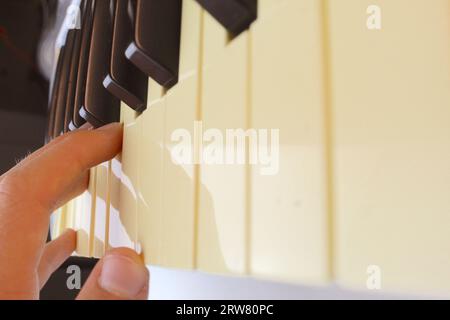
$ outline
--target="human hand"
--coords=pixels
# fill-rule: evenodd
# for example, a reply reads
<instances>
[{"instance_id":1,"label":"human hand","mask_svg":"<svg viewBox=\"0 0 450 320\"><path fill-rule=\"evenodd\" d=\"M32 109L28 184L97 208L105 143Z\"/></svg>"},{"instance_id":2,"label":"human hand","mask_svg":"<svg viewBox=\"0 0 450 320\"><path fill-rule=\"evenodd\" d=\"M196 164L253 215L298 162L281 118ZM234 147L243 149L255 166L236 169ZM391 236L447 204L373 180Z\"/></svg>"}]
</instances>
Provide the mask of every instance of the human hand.
<instances>
[{"instance_id":1,"label":"human hand","mask_svg":"<svg viewBox=\"0 0 450 320\"><path fill-rule=\"evenodd\" d=\"M0 299L39 299L39 292L50 276L72 253L76 247L76 231L70 230L46 245L50 214L65 203L83 192L87 187L89 178L88 173L89 169L112 158L121 150L122 138L122 124L112 124L96 130L82 129L63 135L29 156L8 172L0 177ZM149 273L141 259L133 250L125 248L118 248L110 251L98 262L80 293L77 299L146 299L148 294Z\"/></svg>"}]
</instances>

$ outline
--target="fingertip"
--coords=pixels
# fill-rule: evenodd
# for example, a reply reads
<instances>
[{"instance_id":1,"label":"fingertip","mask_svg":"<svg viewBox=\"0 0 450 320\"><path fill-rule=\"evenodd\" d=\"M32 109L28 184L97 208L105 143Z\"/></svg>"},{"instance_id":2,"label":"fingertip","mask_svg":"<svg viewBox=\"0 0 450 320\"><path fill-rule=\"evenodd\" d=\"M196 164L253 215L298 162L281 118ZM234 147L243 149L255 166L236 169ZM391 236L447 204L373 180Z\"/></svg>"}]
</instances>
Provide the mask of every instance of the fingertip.
<instances>
[{"instance_id":1,"label":"fingertip","mask_svg":"<svg viewBox=\"0 0 450 320\"><path fill-rule=\"evenodd\" d=\"M64 246L66 247L68 252L70 251L72 252L74 251L76 247L77 235L77 231L73 230L75 229L68 228L64 230L64 231L59 237L60 241L65 244Z\"/></svg>"},{"instance_id":2,"label":"fingertip","mask_svg":"<svg viewBox=\"0 0 450 320\"><path fill-rule=\"evenodd\" d=\"M127 248L117 248L109 251L102 260L103 262L102 267L98 281L98 285L105 291L113 295L128 299L135 299L145 297L147 296L149 279L149 272L141 258L135 251Z\"/></svg>"},{"instance_id":3,"label":"fingertip","mask_svg":"<svg viewBox=\"0 0 450 320\"><path fill-rule=\"evenodd\" d=\"M71 228L67 228L62 234L62 236L63 236L76 239L77 231Z\"/></svg>"},{"instance_id":4,"label":"fingertip","mask_svg":"<svg viewBox=\"0 0 450 320\"><path fill-rule=\"evenodd\" d=\"M95 130L98 132L114 133L118 131L122 131L123 127L123 124L118 122L114 122L116 123L111 123L101 127Z\"/></svg>"},{"instance_id":5,"label":"fingertip","mask_svg":"<svg viewBox=\"0 0 450 320\"><path fill-rule=\"evenodd\" d=\"M123 256L128 258L132 260L136 263L141 265L145 267L145 265L142 258L135 250L125 247L121 247L117 248L113 248L107 251L105 255L105 258L109 256Z\"/></svg>"}]
</instances>

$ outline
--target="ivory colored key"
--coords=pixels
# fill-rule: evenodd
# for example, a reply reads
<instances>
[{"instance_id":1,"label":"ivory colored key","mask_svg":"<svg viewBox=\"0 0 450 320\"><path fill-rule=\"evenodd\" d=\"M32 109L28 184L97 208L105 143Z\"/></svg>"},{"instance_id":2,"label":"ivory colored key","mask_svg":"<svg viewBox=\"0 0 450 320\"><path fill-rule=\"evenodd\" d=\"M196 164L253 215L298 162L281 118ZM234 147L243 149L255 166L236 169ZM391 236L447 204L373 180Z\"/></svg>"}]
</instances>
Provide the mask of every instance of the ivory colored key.
<instances>
[{"instance_id":1,"label":"ivory colored key","mask_svg":"<svg viewBox=\"0 0 450 320\"><path fill-rule=\"evenodd\" d=\"M349 0L345 8L340 1L329 1L331 52L331 69L334 140L334 152L336 223L336 274L340 283L362 289L378 288L406 292L417 292L433 294L450 293L450 232L450 125L450 1L443 0L376 1L376 8L373 1Z\"/></svg>"},{"instance_id":2,"label":"ivory colored key","mask_svg":"<svg viewBox=\"0 0 450 320\"><path fill-rule=\"evenodd\" d=\"M110 207L110 195L109 162L106 162L96 167L95 192L95 204L94 217L92 220L94 233L91 236L93 256L99 258L103 256L108 242L106 235L107 222L109 221Z\"/></svg>"},{"instance_id":3,"label":"ivory colored key","mask_svg":"<svg viewBox=\"0 0 450 320\"><path fill-rule=\"evenodd\" d=\"M164 138L165 101L163 88L151 79L149 81L149 104L147 110L140 115L140 123L138 140L134 142L141 146L138 159L137 186L136 193L138 198L137 207L138 205L137 218L138 224L137 228L138 240L141 246L144 259L147 264L157 264L161 265L163 261L162 257L161 244L164 231L162 227L163 212L162 201L163 153L165 151ZM152 177L150 180L146 177Z\"/></svg>"},{"instance_id":4,"label":"ivory colored key","mask_svg":"<svg viewBox=\"0 0 450 320\"><path fill-rule=\"evenodd\" d=\"M130 232L130 228L127 228L127 221L131 220L125 216L131 213L132 217L134 216L134 211L120 211L121 192L122 184L122 172L121 155L119 155L111 161L109 176L110 182L110 189L109 216L107 216L107 222L106 237L108 240L108 248L125 247L135 249L135 240L134 233ZM123 181L127 181L125 176Z\"/></svg>"},{"instance_id":5,"label":"ivory colored key","mask_svg":"<svg viewBox=\"0 0 450 320\"><path fill-rule=\"evenodd\" d=\"M64 228L63 232L68 228L76 230L75 217L76 212L75 203L76 203L75 199L73 199L66 204L66 211L64 224Z\"/></svg>"},{"instance_id":6,"label":"ivory colored key","mask_svg":"<svg viewBox=\"0 0 450 320\"><path fill-rule=\"evenodd\" d=\"M248 85L249 76L248 53L248 33L244 32L230 43L227 32L211 15L203 14L203 54L201 101L201 114L202 124L194 138L198 145L203 142L200 173L197 248L197 267L204 271L227 273L245 273L247 265L247 182L246 178L248 167L239 156L239 152L245 157L245 150L225 147L227 129L247 129ZM232 136L227 142L235 143L239 140Z\"/></svg>"},{"instance_id":7,"label":"ivory colored key","mask_svg":"<svg viewBox=\"0 0 450 320\"><path fill-rule=\"evenodd\" d=\"M251 128L258 130L258 165L252 166L250 199L251 203L250 248L250 268L253 275L266 278L306 283L320 283L330 279L330 234L327 153L326 124L327 111L325 101L323 61L322 14L320 1L310 0L303 1L291 0L281 2L277 0L260 0L259 4L260 12L258 19L251 29Z\"/></svg>"},{"instance_id":8,"label":"ivory colored key","mask_svg":"<svg viewBox=\"0 0 450 320\"><path fill-rule=\"evenodd\" d=\"M65 205L55 210L57 211L54 211L51 217L52 225L51 223L50 234L52 239L54 239L58 237L62 233L64 226L63 227L64 221L65 209Z\"/></svg>"},{"instance_id":9,"label":"ivory colored key","mask_svg":"<svg viewBox=\"0 0 450 320\"><path fill-rule=\"evenodd\" d=\"M133 249L139 249L136 242L137 236L137 222L136 218L137 212L137 183L139 148L138 142L139 140L139 122L137 118L137 113L124 104L121 105L121 119L124 125L123 149L119 159L113 159L111 177L111 188L113 193L111 196L111 202L109 220L109 245L112 247L129 247ZM119 194L119 201L117 201L117 191ZM121 165L116 161L120 159Z\"/></svg>"},{"instance_id":10,"label":"ivory colored key","mask_svg":"<svg viewBox=\"0 0 450 320\"><path fill-rule=\"evenodd\" d=\"M76 253L81 256L85 256L88 257L92 256L92 247L90 243L91 236L93 233L91 228L93 219L91 218L95 209L95 201L96 169L94 168L90 170L90 178L89 183L88 190L83 193L77 200L77 215L76 219L77 223L77 246Z\"/></svg>"},{"instance_id":11,"label":"ivory colored key","mask_svg":"<svg viewBox=\"0 0 450 320\"><path fill-rule=\"evenodd\" d=\"M134 38L134 29L135 19L133 10L130 10L131 5L129 0L117 0L114 17L113 30L113 35L111 59L109 74L105 78L103 83L109 92L124 102L136 111L141 112L146 108L147 99L148 79L146 75L142 72L125 57L125 51Z\"/></svg>"},{"instance_id":12,"label":"ivory colored key","mask_svg":"<svg viewBox=\"0 0 450 320\"><path fill-rule=\"evenodd\" d=\"M193 137L195 120L199 120L198 97L200 82L199 72L200 64L200 41L202 34L202 11L199 5L193 1L184 1L182 9L181 44L180 53L180 78L178 84L167 92L163 108L165 113L163 134L164 148L162 153L163 163L161 191L163 212L161 218L161 264L167 267L190 269L194 268L195 212L195 202L197 183L197 174L198 165L194 164L193 146L188 142L188 150L179 153L176 149L180 147L180 135L181 131L189 133L189 136ZM188 154L183 160L178 158L185 156L184 152ZM141 166L146 166L144 161Z\"/></svg>"},{"instance_id":13,"label":"ivory colored key","mask_svg":"<svg viewBox=\"0 0 450 320\"><path fill-rule=\"evenodd\" d=\"M164 87L169 88L176 84L178 80L179 52L180 42L181 9L182 5L182 0L130 0L136 11L135 39L129 46L126 51L126 57L150 77Z\"/></svg>"}]
</instances>

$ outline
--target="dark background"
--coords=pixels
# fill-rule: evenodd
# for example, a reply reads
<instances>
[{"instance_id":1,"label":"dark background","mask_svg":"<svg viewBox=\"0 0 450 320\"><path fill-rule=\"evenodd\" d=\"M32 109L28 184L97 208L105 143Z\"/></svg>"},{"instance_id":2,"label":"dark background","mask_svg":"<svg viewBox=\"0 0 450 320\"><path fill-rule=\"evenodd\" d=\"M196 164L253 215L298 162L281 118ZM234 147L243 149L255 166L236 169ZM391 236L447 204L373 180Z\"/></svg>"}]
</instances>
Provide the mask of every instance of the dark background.
<instances>
[{"instance_id":1,"label":"dark background","mask_svg":"<svg viewBox=\"0 0 450 320\"><path fill-rule=\"evenodd\" d=\"M44 131L46 123L46 111L48 91L48 82L40 75L36 62L36 53L43 25L43 19L40 0L0 0L0 173L5 172L30 151L34 150L43 144Z\"/></svg>"},{"instance_id":2,"label":"dark background","mask_svg":"<svg viewBox=\"0 0 450 320\"><path fill-rule=\"evenodd\" d=\"M40 73L37 64L37 52L43 29L55 23L53 16L56 12L57 0L0 0L0 175L7 171L29 153L44 145L45 130L47 121L47 112L49 85L48 81ZM82 280L85 281L96 261L92 259L70 258L53 276L41 293L41 299L73 299L77 294L78 290L69 290L66 285L67 278L71 275L66 273L68 265L78 265L82 271Z\"/></svg>"}]
</instances>

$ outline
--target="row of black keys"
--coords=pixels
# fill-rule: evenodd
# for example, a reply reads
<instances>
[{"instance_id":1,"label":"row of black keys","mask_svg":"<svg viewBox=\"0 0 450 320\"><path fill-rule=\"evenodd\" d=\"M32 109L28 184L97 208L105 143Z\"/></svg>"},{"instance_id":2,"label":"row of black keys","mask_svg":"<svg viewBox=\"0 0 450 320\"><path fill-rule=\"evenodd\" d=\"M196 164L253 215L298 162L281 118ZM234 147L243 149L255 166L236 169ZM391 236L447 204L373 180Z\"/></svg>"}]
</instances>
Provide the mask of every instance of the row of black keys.
<instances>
[{"instance_id":1,"label":"row of black keys","mask_svg":"<svg viewBox=\"0 0 450 320\"><path fill-rule=\"evenodd\" d=\"M121 100L138 112L145 111L149 76L165 88L170 88L178 82L178 68L179 64L182 0L82 0L80 4L81 28L68 30L66 44L61 49L57 65L50 102L47 139L49 140L65 132L73 130L88 122L96 128L109 123L119 121ZM257 0L196 0L232 34L236 35L248 28L257 16Z\"/></svg>"}]
</instances>

